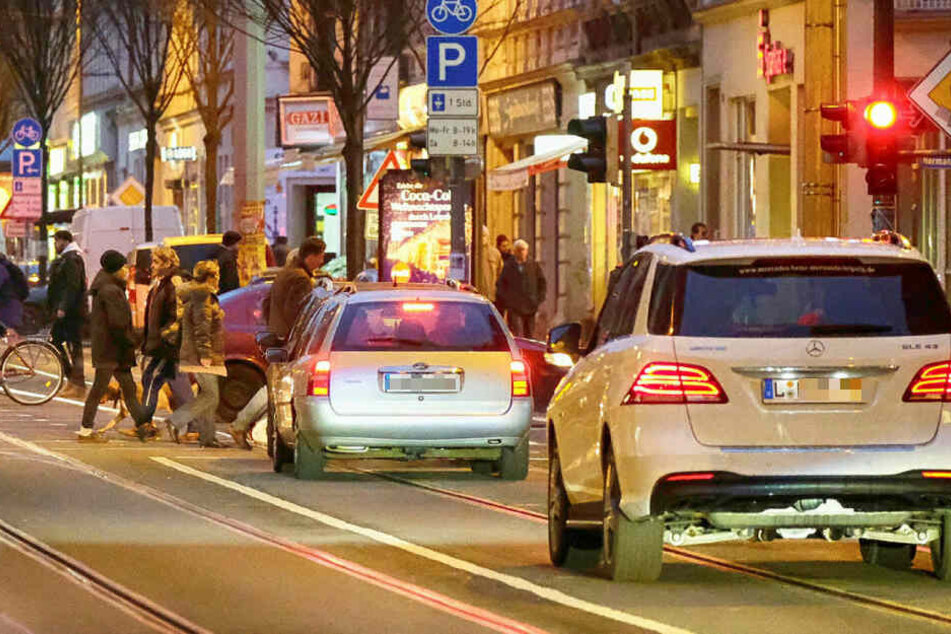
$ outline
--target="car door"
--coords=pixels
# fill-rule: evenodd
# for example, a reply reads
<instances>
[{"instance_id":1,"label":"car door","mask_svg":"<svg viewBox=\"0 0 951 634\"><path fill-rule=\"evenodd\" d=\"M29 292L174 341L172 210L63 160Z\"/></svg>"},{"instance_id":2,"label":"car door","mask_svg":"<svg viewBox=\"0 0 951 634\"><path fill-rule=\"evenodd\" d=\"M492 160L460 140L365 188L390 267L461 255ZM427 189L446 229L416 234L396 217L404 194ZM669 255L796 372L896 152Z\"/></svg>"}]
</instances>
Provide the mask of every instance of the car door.
<instances>
[{"instance_id":1,"label":"car door","mask_svg":"<svg viewBox=\"0 0 951 634\"><path fill-rule=\"evenodd\" d=\"M293 438L291 432L293 421L292 413L293 381L292 374L295 362L299 356L312 331L311 325L317 317L325 299L313 294L293 326L285 346L287 353L286 363L272 364L268 371L271 390L271 399L274 406L274 423L279 433L285 438L285 442L292 442Z\"/></svg>"}]
</instances>

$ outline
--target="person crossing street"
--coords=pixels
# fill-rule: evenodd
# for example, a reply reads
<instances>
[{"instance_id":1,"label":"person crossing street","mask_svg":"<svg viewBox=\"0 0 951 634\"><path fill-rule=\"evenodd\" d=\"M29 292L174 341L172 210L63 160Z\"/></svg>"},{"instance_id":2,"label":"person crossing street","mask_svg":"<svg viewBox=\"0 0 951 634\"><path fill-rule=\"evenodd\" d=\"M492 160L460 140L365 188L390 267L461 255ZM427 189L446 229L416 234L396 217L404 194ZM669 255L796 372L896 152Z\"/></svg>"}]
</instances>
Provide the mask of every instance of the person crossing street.
<instances>
[{"instance_id":1,"label":"person crossing street","mask_svg":"<svg viewBox=\"0 0 951 634\"><path fill-rule=\"evenodd\" d=\"M62 358L66 363L65 372L68 382L66 387L60 392L61 397L84 399L86 388L84 374L84 356L82 340L82 332L87 313L86 288L87 282L84 264L80 250L69 230L59 230L54 235L54 244L58 256L52 263L50 269L47 303L50 314L54 317L51 334L53 343L60 351Z\"/></svg>"}]
</instances>

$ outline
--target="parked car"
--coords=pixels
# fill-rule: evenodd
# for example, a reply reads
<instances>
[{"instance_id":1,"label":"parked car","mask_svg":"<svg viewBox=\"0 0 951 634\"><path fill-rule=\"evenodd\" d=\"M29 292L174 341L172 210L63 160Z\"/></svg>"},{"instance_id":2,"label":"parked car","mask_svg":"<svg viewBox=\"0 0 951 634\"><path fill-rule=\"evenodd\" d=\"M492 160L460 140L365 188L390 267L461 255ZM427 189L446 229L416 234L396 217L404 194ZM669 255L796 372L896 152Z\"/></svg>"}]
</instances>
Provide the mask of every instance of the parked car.
<instances>
[{"instance_id":1,"label":"parked car","mask_svg":"<svg viewBox=\"0 0 951 634\"><path fill-rule=\"evenodd\" d=\"M549 351L577 359L548 408L550 557L555 566L563 564L570 550L592 543L583 527L598 527L607 571L616 580L654 581L661 572L663 546L741 539L782 529L821 529L828 538L857 537L864 562L908 569L920 544L929 544L936 577L951 579L951 430L945 423L951 413L951 311L931 265L896 234L881 234L874 240L761 240L694 244L680 237L642 249L618 272L589 343L580 347L580 325L568 324L551 330Z\"/></svg>"},{"instance_id":2,"label":"parked car","mask_svg":"<svg viewBox=\"0 0 951 634\"><path fill-rule=\"evenodd\" d=\"M222 237L221 234L202 234L204 235L181 236L165 238L158 242L138 244L129 254L130 270L127 289L128 298L133 314L133 323L136 330L144 327L144 317L145 306L151 281L151 251L158 246L169 246L179 255L181 270L190 274L196 264L201 261L214 258Z\"/></svg>"},{"instance_id":3,"label":"parked car","mask_svg":"<svg viewBox=\"0 0 951 634\"><path fill-rule=\"evenodd\" d=\"M482 296L440 285L351 284L301 313L286 344L268 351L269 424L274 470L293 460L295 475L303 479L322 478L327 461L339 458L394 459L447 458L468 460L474 471L488 474L497 471L504 480L525 479L529 462L528 434L533 410L527 365L493 305Z\"/></svg>"},{"instance_id":4,"label":"parked car","mask_svg":"<svg viewBox=\"0 0 951 634\"><path fill-rule=\"evenodd\" d=\"M74 214L71 224L71 232L85 259L87 277L91 281L100 268L100 257L106 250L113 249L127 255L145 240L144 207L118 206L105 207L80 209ZM180 211L175 206L155 206L152 210L153 240L159 241L169 237L178 237L184 234Z\"/></svg>"}]
</instances>

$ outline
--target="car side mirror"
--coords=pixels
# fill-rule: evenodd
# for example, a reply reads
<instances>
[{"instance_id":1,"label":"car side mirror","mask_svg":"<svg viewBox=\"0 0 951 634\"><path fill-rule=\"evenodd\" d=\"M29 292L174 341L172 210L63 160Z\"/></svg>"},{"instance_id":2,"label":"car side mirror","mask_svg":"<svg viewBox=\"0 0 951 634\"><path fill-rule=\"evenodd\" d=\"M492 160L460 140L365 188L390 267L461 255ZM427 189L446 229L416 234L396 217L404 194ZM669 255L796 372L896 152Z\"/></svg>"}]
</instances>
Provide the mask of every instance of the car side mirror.
<instances>
[{"instance_id":1,"label":"car side mirror","mask_svg":"<svg viewBox=\"0 0 951 634\"><path fill-rule=\"evenodd\" d=\"M268 364L282 364L287 362L288 358L288 353L286 349L278 347L276 348L269 348L263 353Z\"/></svg>"},{"instance_id":2,"label":"car side mirror","mask_svg":"<svg viewBox=\"0 0 951 634\"><path fill-rule=\"evenodd\" d=\"M266 353L267 350L271 348L279 348L283 347L285 343L284 339L269 331L265 331L255 334L255 342L262 353Z\"/></svg>"},{"instance_id":3,"label":"car side mirror","mask_svg":"<svg viewBox=\"0 0 951 634\"><path fill-rule=\"evenodd\" d=\"M581 324L577 322L570 322L572 323L563 324L551 329L548 334L546 351L550 355L562 354L567 355L575 362L581 355L580 345L582 330Z\"/></svg>"}]
</instances>

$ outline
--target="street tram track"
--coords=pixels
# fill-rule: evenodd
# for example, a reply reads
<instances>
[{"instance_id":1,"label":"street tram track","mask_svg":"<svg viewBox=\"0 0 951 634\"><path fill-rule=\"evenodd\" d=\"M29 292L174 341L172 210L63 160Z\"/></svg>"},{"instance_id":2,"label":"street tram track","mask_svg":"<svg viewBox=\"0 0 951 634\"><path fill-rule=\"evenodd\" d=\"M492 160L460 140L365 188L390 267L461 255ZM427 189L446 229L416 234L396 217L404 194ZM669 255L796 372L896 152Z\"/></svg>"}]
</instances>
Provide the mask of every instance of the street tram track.
<instances>
[{"instance_id":1,"label":"street tram track","mask_svg":"<svg viewBox=\"0 0 951 634\"><path fill-rule=\"evenodd\" d=\"M194 634L210 634L210 631L195 624L184 617L162 607L130 589L100 573L0 519L0 544L4 544L75 583L104 601L113 605L134 618L160 632Z\"/></svg>"},{"instance_id":2,"label":"street tram track","mask_svg":"<svg viewBox=\"0 0 951 634\"><path fill-rule=\"evenodd\" d=\"M716 557L681 548L664 545L664 552L680 560L724 571L796 587L816 593L841 599L855 604L886 611L898 615L922 619L935 623L951 625L951 615L842 589ZM547 524L547 514L509 505L496 501L399 477L390 473L382 473L350 466L349 470L402 485L417 488L444 497L537 523Z\"/></svg>"}]
</instances>

